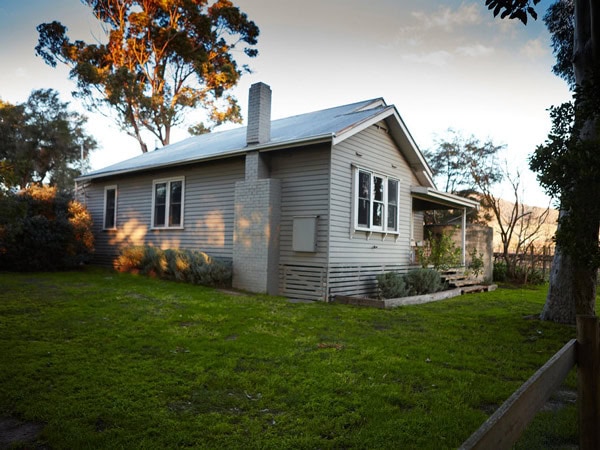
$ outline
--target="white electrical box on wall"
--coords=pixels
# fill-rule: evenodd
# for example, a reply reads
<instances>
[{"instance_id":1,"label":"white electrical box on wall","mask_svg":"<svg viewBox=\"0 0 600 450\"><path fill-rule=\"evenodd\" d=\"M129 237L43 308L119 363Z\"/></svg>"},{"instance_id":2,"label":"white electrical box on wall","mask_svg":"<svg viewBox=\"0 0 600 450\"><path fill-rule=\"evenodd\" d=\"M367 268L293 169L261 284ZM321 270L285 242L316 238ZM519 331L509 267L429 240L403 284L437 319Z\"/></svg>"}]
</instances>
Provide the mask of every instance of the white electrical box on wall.
<instances>
[{"instance_id":1,"label":"white electrical box on wall","mask_svg":"<svg viewBox=\"0 0 600 450\"><path fill-rule=\"evenodd\" d=\"M317 226L318 216L297 216L293 218L293 251L302 252L317 252Z\"/></svg>"}]
</instances>

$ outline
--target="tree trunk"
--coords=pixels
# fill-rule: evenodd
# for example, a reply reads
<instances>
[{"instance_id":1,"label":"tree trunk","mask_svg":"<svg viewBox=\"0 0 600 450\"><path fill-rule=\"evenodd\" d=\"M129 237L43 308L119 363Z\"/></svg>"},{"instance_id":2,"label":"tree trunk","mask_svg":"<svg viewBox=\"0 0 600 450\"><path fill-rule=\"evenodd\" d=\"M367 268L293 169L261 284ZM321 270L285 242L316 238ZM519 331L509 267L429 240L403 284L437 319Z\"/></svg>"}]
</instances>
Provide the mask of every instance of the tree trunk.
<instances>
[{"instance_id":1,"label":"tree trunk","mask_svg":"<svg viewBox=\"0 0 600 450\"><path fill-rule=\"evenodd\" d=\"M573 297L573 274L571 269L570 258L566 253L565 255L557 244L552 262L549 280L549 287L546 302L541 313L540 318L543 320L569 324L575 323L576 316L575 311L575 301Z\"/></svg>"},{"instance_id":2,"label":"tree trunk","mask_svg":"<svg viewBox=\"0 0 600 450\"><path fill-rule=\"evenodd\" d=\"M568 255L557 242L551 270L550 283L546 301L540 318L544 320L566 323L575 323L575 314L594 314L596 286L597 269ZM598 52L600 24L599 11L594 4L597 0L575 0L575 6L574 55L573 60L576 83L580 85L591 77L599 64ZM598 224L594 217L586 217L585 211L574 211L581 221L586 221L588 226L582 226L580 230L582 234L577 238L598 243ZM588 123L580 137L583 140L596 138L595 128L592 123ZM570 213L561 208L560 218Z\"/></svg>"}]
</instances>

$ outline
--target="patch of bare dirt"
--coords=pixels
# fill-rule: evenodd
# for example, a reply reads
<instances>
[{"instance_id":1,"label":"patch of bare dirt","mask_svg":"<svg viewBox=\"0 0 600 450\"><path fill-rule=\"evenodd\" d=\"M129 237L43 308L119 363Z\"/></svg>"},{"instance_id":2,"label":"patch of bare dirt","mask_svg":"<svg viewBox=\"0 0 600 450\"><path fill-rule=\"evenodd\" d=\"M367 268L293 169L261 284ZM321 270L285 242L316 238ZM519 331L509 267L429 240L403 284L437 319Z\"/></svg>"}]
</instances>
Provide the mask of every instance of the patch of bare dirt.
<instances>
[{"instance_id":1,"label":"patch of bare dirt","mask_svg":"<svg viewBox=\"0 0 600 450\"><path fill-rule=\"evenodd\" d=\"M35 444L45 425L43 423L35 422L24 422L14 418L8 417L0 417L0 449L7 449L16 444ZM29 448L42 449L49 448L43 445L36 445L33 447L27 447Z\"/></svg>"}]
</instances>

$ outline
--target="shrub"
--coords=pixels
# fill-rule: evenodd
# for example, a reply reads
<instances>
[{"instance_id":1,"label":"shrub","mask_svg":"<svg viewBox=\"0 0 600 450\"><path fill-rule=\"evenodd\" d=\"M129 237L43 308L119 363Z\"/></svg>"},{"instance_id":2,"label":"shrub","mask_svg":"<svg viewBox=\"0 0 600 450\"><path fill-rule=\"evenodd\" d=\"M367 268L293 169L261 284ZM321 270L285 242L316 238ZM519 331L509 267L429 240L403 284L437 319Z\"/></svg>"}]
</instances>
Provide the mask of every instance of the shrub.
<instances>
[{"instance_id":1,"label":"shrub","mask_svg":"<svg viewBox=\"0 0 600 450\"><path fill-rule=\"evenodd\" d=\"M143 259L141 263L140 272L145 275L160 278L166 278L168 268L164 251L158 248L150 246L144 247Z\"/></svg>"},{"instance_id":2,"label":"shrub","mask_svg":"<svg viewBox=\"0 0 600 450\"><path fill-rule=\"evenodd\" d=\"M73 200L69 194L59 192L54 187L34 185L17 193L0 193L0 269L20 271L53 270L72 269L88 261L92 254L94 245L91 216L83 205Z\"/></svg>"},{"instance_id":3,"label":"shrub","mask_svg":"<svg viewBox=\"0 0 600 450\"><path fill-rule=\"evenodd\" d=\"M452 239L452 232L447 232L443 232L435 235L429 231L425 247L416 247L417 257L423 268L431 266L437 270L443 270L460 265L461 259L461 250Z\"/></svg>"},{"instance_id":4,"label":"shrub","mask_svg":"<svg viewBox=\"0 0 600 450\"><path fill-rule=\"evenodd\" d=\"M529 267L516 266L514 276L510 277L507 276L508 280L515 283L537 285L542 284L545 282L543 274L540 270L528 268Z\"/></svg>"},{"instance_id":5,"label":"shrub","mask_svg":"<svg viewBox=\"0 0 600 450\"><path fill-rule=\"evenodd\" d=\"M203 252L175 249L162 250L156 247L148 246L133 246L124 248L116 259L114 264L116 269L122 272L138 273L170 280L210 286L231 286L232 270L231 263L210 257Z\"/></svg>"},{"instance_id":6,"label":"shrub","mask_svg":"<svg viewBox=\"0 0 600 450\"><path fill-rule=\"evenodd\" d=\"M405 280L411 295L419 295L433 293L442 290L444 285L443 285L440 274L436 270L430 269L422 269L415 269L408 272L405 276Z\"/></svg>"},{"instance_id":7,"label":"shrub","mask_svg":"<svg viewBox=\"0 0 600 450\"><path fill-rule=\"evenodd\" d=\"M501 262L495 262L493 266L493 280L496 281L503 282L507 280L507 266L505 263Z\"/></svg>"},{"instance_id":8,"label":"shrub","mask_svg":"<svg viewBox=\"0 0 600 450\"><path fill-rule=\"evenodd\" d=\"M474 274L476 278L483 272L484 268L483 253L478 253L476 248L474 246L469 254L470 260L468 267Z\"/></svg>"},{"instance_id":9,"label":"shrub","mask_svg":"<svg viewBox=\"0 0 600 450\"><path fill-rule=\"evenodd\" d=\"M378 288L380 298L397 298L407 296L409 292L404 280L404 276L395 272L388 272L386 273L378 274L376 277Z\"/></svg>"}]
</instances>

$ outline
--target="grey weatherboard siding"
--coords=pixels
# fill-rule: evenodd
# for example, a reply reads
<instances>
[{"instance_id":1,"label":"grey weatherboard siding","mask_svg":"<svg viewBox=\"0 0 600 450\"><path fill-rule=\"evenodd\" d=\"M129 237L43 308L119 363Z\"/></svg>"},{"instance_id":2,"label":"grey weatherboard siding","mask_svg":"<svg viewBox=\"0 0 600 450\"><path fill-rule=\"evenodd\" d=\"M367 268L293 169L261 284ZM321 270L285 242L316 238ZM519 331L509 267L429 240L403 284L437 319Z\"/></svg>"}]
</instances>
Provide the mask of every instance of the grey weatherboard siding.
<instances>
[{"instance_id":1,"label":"grey weatherboard siding","mask_svg":"<svg viewBox=\"0 0 600 450\"><path fill-rule=\"evenodd\" d=\"M244 158L236 158L140 174L114 177L93 181L85 187L85 201L94 221L94 231L96 242L96 251L95 262L103 264L111 264L121 248L128 245L152 245L163 248L184 248L203 251L213 256L232 259L233 227L233 199L235 182L244 179ZM153 180L174 178L185 176L184 219L184 229L151 230L152 188ZM115 230L103 230L102 225L104 198L104 186L117 185L117 226Z\"/></svg>"}]
</instances>

